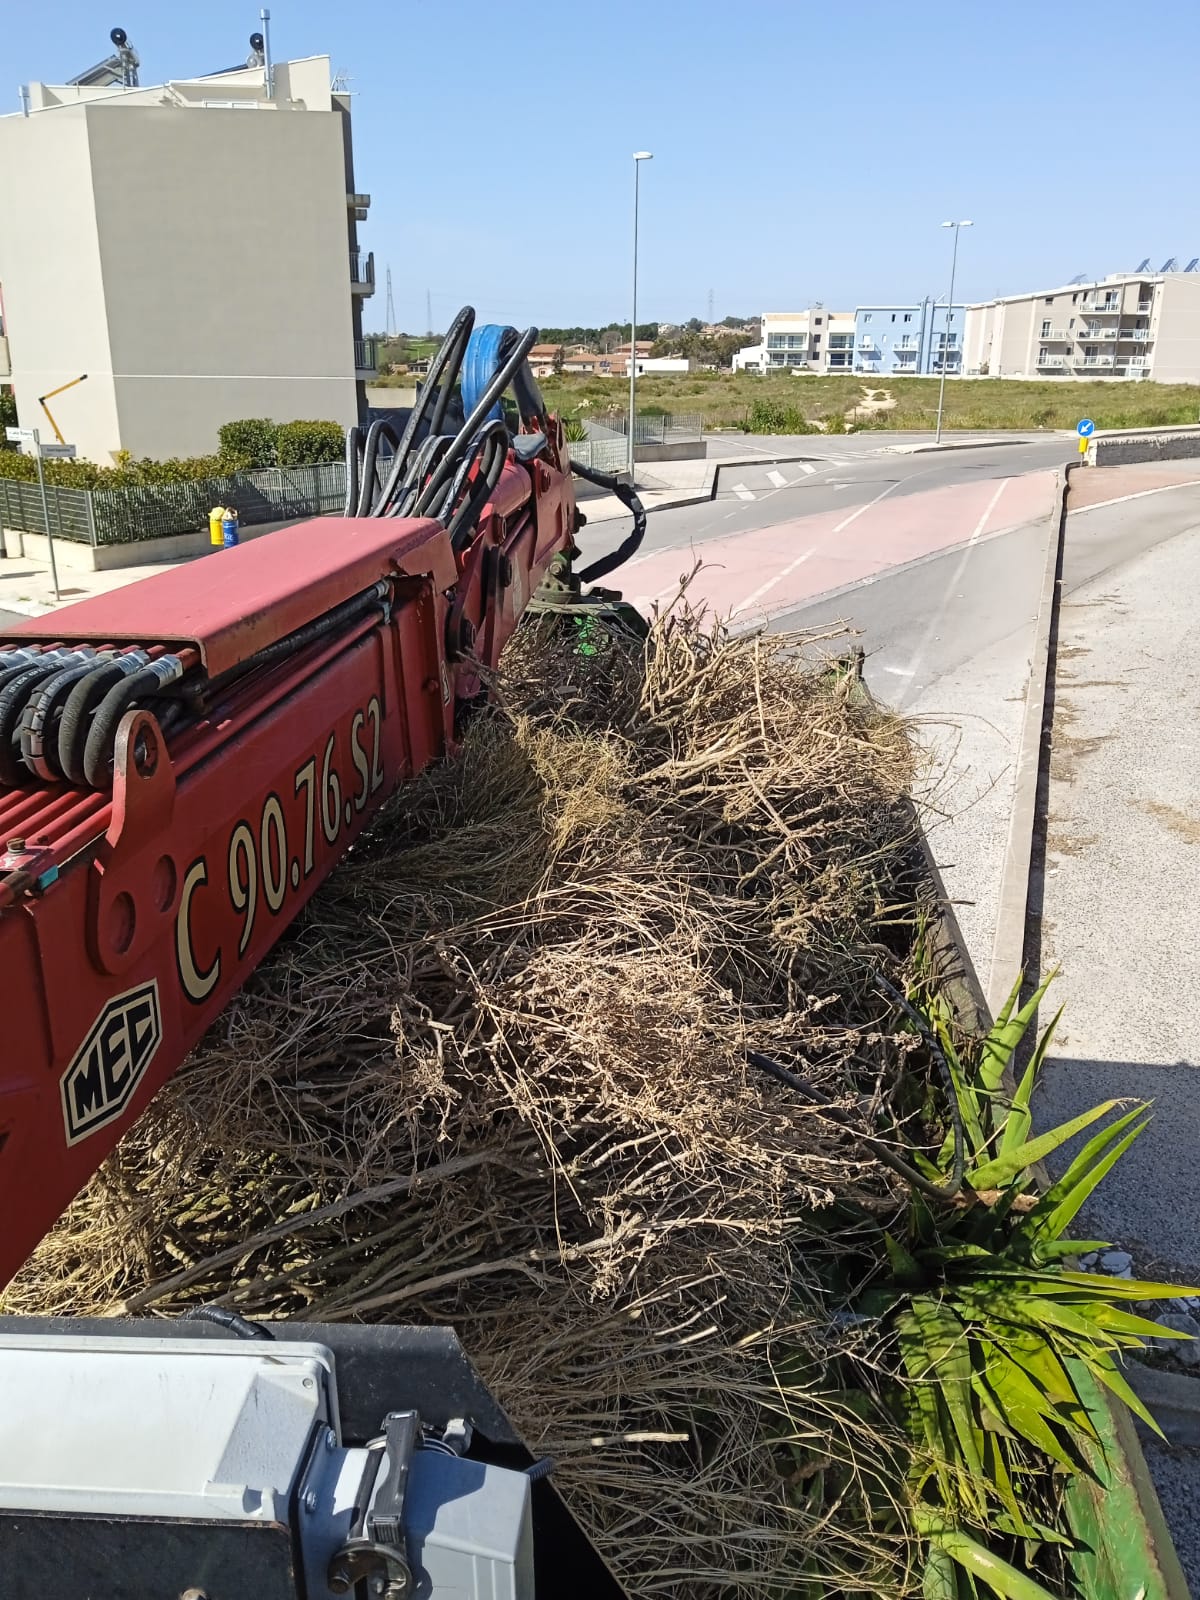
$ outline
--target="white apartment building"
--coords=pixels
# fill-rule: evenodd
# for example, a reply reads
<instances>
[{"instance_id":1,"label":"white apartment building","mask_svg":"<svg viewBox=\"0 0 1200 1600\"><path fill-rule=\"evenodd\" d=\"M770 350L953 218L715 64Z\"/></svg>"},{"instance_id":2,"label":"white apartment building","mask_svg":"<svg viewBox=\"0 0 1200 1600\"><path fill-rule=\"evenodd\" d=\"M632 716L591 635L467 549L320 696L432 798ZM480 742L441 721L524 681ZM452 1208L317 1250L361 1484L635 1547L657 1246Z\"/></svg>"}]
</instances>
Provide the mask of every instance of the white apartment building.
<instances>
[{"instance_id":1,"label":"white apartment building","mask_svg":"<svg viewBox=\"0 0 1200 1600\"><path fill-rule=\"evenodd\" d=\"M1041 292L999 298L967 307L964 370L969 375L1008 377L1151 379L1164 383L1200 383L1200 273L1173 272L1156 274L1115 274L1096 281Z\"/></svg>"},{"instance_id":2,"label":"white apartment building","mask_svg":"<svg viewBox=\"0 0 1200 1600\"><path fill-rule=\"evenodd\" d=\"M39 397L85 374L86 380L48 402L65 439L83 456L106 463L118 449L140 456L167 457L213 452L221 423L248 415L355 422L365 401L361 386L374 370L373 352L362 336L361 303L374 289L373 259L358 250L356 223L365 218L370 198L355 191L348 99L331 92L330 59L321 56L139 88L114 84L28 85L28 112L0 117L0 311L20 423L52 433Z\"/></svg>"}]
</instances>

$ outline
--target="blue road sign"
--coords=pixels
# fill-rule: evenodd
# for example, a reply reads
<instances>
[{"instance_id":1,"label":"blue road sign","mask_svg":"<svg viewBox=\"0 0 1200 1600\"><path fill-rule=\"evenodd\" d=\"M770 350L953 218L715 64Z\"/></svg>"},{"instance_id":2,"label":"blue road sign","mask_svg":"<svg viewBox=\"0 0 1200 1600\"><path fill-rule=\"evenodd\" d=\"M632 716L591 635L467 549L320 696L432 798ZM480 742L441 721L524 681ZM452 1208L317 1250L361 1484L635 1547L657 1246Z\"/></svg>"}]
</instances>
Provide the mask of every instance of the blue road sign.
<instances>
[{"instance_id":1,"label":"blue road sign","mask_svg":"<svg viewBox=\"0 0 1200 1600\"><path fill-rule=\"evenodd\" d=\"M1084 418L1079 421L1077 425L1077 434L1082 438L1086 438L1092 435L1095 430L1095 424L1093 420L1088 418Z\"/></svg>"}]
</instances>

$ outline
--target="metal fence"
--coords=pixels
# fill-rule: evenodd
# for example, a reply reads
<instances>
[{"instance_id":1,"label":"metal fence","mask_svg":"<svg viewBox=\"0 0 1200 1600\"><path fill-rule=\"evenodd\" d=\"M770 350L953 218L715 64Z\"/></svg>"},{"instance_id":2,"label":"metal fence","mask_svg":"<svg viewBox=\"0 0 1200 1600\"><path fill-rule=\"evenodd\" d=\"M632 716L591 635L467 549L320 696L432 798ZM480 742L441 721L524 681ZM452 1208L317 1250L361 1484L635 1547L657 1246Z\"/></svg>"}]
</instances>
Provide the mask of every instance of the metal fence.
<instances>
[{"instance_id":1,"label":"metal fence","mask_svg":"<svg viewBox=\"0 0 1200 1600\"><path fill-rule=\"evenodd\" d=\"M704 429L704 416L698 413L639 413L635 424L634 443L649 444L663 444L669 441L702 438ZM619 412L611 412L597 417L595 421L601 427L627 438L628 432L628 414Z\"/></svg>"},{"instance_id":2,"label":"metal fence","mask_svg":"<svg viewBox=\"0 0 1200 1600\"><path fill-rule=\"evenodd\" d=\"M49 531L55 537L95 546L143 541L204 530L212 506L234 505L243 526L341 512L345 493L345 466L340 462L281 468L266 468L193 481L90 490L46 485ZM47 531L38 484L0 478L0 525L18 531L44 535Z\"/></svg>"},{"instance_id":3,"label":"metal fence","mask_svg":"<svg viewBox=\"0 0 1200 1600\"><path fill-rule=\"evenodd\" d=\"M585 441L570 443L568 447L571 460L583 466L608 473L616 473L626 469L628 457L628 446L625 438L614 436L609 438L592 437Z\"/></svg>"}]
</instances>

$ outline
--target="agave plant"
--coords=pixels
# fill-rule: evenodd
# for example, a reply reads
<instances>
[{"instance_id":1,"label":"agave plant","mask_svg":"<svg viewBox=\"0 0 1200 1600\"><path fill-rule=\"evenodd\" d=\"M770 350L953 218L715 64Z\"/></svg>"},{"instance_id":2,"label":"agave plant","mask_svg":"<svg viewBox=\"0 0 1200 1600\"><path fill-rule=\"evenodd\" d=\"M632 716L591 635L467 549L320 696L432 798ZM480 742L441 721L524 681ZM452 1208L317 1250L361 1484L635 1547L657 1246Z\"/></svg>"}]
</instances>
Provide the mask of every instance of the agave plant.
<instances>
[{"instance_id":1,"label":"agave plant","mask_svg":"<svg viewBox=\"0 0 1200 1600\"><path fill-rule=\"evenodd\" d=\"M960 1054L947 1008L937 997L914 1020L942 1055L953 1084L959 1131L948 1136L936 1160L913 1158L930 1179L944 1180L961 1164L965 1181L953 1204L937 1204L915 1192L903 1236L885 1238L889 1271L861 1296L859 1310L882 1320L894 1335L903 1377L901 1403L914 1449L910 1483L916 1528L932 1546L926 1593L946 1597L976 1594L978 1583L1014 1600L1049 1600L1049 1591L996 1552L997 1542L1032 1565L1041 1544L1070 1542L1055 1522L1054 1474L1088 1472L1087 1446L1099 1439L1079 1389L1080 1373L1088 1373L1153 1428L1155 1423L1121 1373L1122 1356L1165 1330L1130 1308L1137 1302L1198 1292L1177 1286L1073 1271L1071 1259L1106 1244L1065 1235L1092 1192L1148 1124L1147 1107L1109 1100L1045 1133L1033 1134L1030 1103L1058 1017L1044 1030L1014 1091L1007 1092L1008 1069L1047 989L1049 979L1018 1009L1020 981L978 1049ZM1040 1193L1036 1167L1095 1124L1101 1124L1057 1180Z\"/></svg>"}]
</instances>

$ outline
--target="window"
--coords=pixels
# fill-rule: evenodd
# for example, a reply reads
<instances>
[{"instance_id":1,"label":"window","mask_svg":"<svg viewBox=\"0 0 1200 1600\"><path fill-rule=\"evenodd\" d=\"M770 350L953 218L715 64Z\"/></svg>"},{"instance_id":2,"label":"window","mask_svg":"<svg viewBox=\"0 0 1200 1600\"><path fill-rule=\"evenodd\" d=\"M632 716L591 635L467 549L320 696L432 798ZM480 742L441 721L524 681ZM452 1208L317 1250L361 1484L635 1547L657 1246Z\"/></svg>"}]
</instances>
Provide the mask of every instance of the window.
<instances>
[{"instance_id":1,"label":"window","mask_svg":"<svg viewBox=\"0 0 1200 1600\"><path fill-rule=\"evenodd\" d=\"M862 319L864 323L869 323L872 319L872 313L868 312L865 312Z\"/></svg>"},{"instance_id":2,"label":"window","mask_svg":"<svg viewBox=\"0 0 1200 1600\"><path fill-rule=\"evenodd\" d=\"M955 314L952 309L948 312L948 316L947 320L952 323L955 319Z\"/></svg>"},{"instance_id":3,"label":"window","mask_svg":"<svg viewBox=\"0 0 1200 1600\"><path fill-rule=\"evenodd\" d=\"M812 343L814 350L819 346L821 337L819 334L813 334Z\"/></svg>"},{"instance_id":4,"label":"window","mask_svg":"<svg viewBox=\"0 0 1200 1600\"><path fill-rule=\"evenodd\" d=\"M1073 317L1069 319L1069 325L1068 323L1069 330L1073 330L1075 326L1075 320Z\"/></svg>"},{"instance_id":5,"label":"window","mask_svg":"<svg viewBox=\"0 0 1200 1600\"><path fill-rule=\"evenodd\" d=\"M905 323L911 323L913 319L912 312L908 313L904 313L903 320Z\"/></svg>"},{"instance_id":6,"label":"window","mask_svg":"<svg viewBox=\"0 0 1200 1600\"><path fill-rule=\"evenodd\" d=\"M900 350L909 350L913 348L913 341L912 336L906 334L901 338L900 345Z\"/></svg>"},{"instance_id":7,"label":"window","mask_svg":"<svg viewBox=\"0 0 1200 1600\"><path fill-rule=\"evenodd\" d=\"M1040 337L1044 339L1050 336L1051 323L1049 319L1044 319L1041 324L1041 330Z\"/></svg>"},{"instance_id":8,"label":"window","mask_svg":"<svg viewBox=\"0 0 1200 1600\"><path fill-rule=\"evenodd\" d=\"M815 316L813 319L814 326L820 326L822 322L822 316Z\"/></svg>"},{"instance_id":9,"label":"window","mask_svg":"<svg viewBox=\"0 0 1200 1600\"><path fill-rule=\"evenodd\" d=\"M1044 304L1049 305L1053 305L1053 296L1049 296L1044 298Z\"/></svg>"},{"instance_id":10,"label":"window","mask_svg":"<svg viewBox=\"0 0 1200 1600\"><path fill-rule=\"evenodd\" d=\"M891 317L891 322L894 323L896 322L896 314L892 312Z\"/></svg>"}]
</instances>

